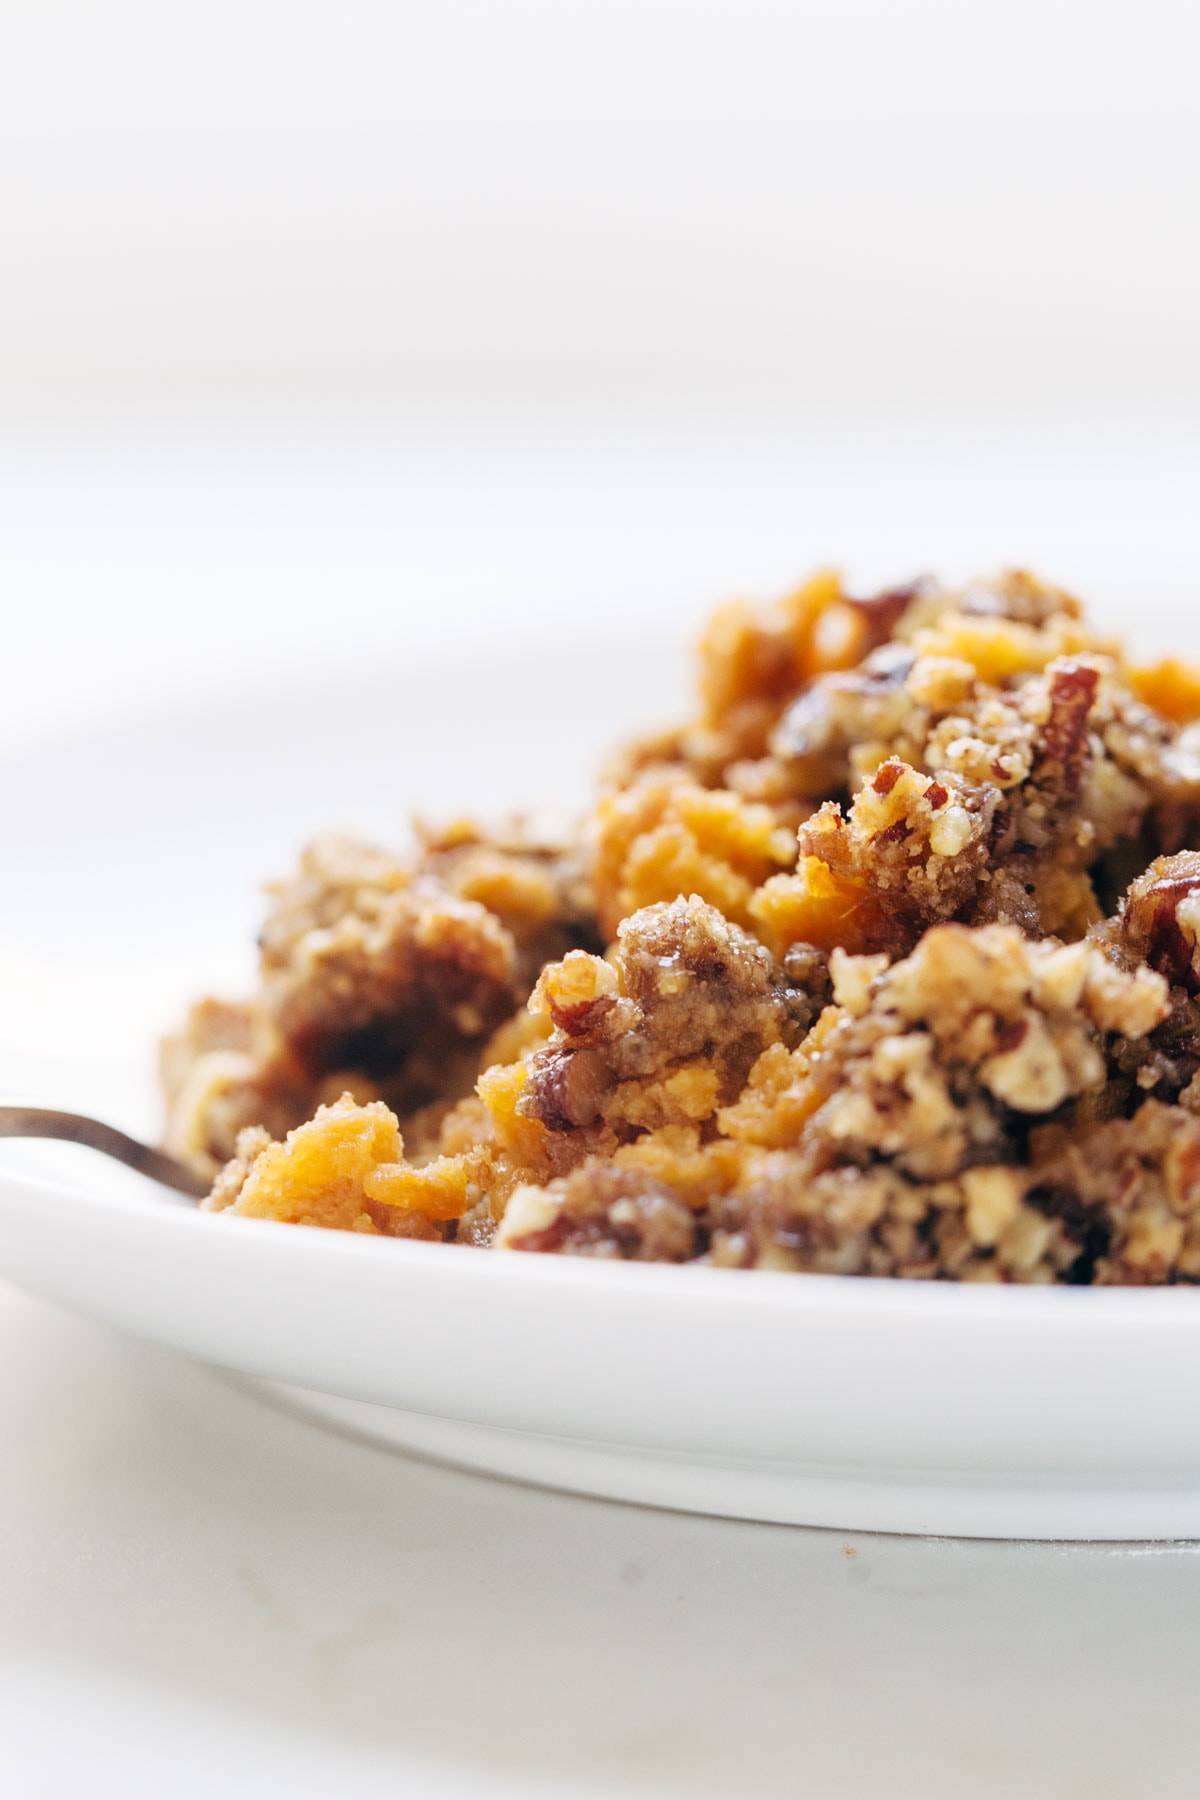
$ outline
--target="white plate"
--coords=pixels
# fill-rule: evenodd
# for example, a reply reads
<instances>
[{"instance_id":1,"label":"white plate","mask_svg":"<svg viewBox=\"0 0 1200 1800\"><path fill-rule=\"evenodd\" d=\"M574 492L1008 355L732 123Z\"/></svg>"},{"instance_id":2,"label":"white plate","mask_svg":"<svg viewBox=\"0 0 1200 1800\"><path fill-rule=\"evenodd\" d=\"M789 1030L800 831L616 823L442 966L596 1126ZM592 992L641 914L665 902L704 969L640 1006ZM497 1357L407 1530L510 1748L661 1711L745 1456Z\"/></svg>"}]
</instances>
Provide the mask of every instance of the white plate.
<instances>
[{"instance_id":1,"label":"white plate","mask_svg":"<svg viewBox=\"0 0 1200 1800\"><path fill-rule=\"evenodd\" d=\"M1189 1291L1001 1290L577 1262L363 1239L198 1215L126 1173L59 1146L5 1145L0 1154L0 1269L30 1289L211 1362L315 1392L304 1402L323 1415L431 1453L541 1483L690 1510L863 1529L1018 1536L1126 1538L1200 1536L1200 1298ZM247 973L256 878L284 864L297 840L322 821L394 826L408 802L454 808L471 800L479 774L462 719L493 747L483 772L489 805L546 790L543 739L565 746L552 768L562 790L577 787L607 722L579 685L569 646L520 663L530 698L514 720L491 654L473 668L385 670L322 686L316 711L287 692L164 714L28 754L4 776L10 857L0 951L8 1004L0 1079L40 1098L91 1106L136 1129L152 1123L145 1045L191 991L216 975ZM620 658L623 701L632 715L653 713L652 678ZM595 653L589 693L606 698L604 655Z\"/></svg>"}]
</instances>

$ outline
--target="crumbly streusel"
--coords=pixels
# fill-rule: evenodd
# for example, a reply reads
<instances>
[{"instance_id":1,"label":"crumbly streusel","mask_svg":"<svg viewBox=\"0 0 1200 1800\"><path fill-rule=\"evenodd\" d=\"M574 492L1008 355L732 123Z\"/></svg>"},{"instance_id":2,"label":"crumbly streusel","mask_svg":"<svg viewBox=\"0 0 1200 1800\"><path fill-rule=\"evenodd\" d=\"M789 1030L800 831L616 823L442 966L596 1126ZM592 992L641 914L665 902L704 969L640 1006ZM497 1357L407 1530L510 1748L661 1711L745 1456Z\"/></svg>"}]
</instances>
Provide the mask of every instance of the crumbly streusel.
<instances>
[{"instance_id":1,"label":"crumbly streusel","mask_svg":"<svg viewBox=\"0 0 1200 1800\"><path fill-rule=\"evenodd\" d=\"M202 1001L164 1051L169 1146L214 1178L210 1209L306 1224L515 1250L776 1269L1023 1282L1157 1283L1200 1279L1200 672L1174 660L1140 666L1088 626L1076 599L1021 572L951 591L926 581L860 598L823 573L771 608L723 607L702 637L697 713L682 726L630 745L609 763L593 808L567 842L546 842L519 826L498 837L465 823L421 835L409 856L340 838L310 846L293 877L275 887L260 940L260 987L248 1003Z\"/></svg>"}]
</instances>

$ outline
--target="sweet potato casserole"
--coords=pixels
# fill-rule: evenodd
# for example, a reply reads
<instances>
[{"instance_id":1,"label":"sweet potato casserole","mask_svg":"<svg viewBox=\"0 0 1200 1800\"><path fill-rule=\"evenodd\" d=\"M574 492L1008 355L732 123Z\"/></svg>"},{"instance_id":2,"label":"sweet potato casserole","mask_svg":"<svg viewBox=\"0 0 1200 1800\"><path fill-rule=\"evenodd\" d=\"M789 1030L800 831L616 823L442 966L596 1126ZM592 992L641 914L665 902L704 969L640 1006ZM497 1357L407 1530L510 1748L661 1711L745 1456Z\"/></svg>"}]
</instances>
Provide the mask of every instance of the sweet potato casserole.
<instances>
[{"instance_id":1,"label":"sweet potato casserole","mask_svg":"<svg viewBox=\"0 0 1200 1800\"><path fill-rule=\"evenodd\" d=\"M787 1270L1015 1282L1156 1283L1200 1280L1200 672L1173 661L1139 665L1086 625L1076 599L1021 572L952 592L924 582L860 599L824 573L772 608L723 607L703 634L695 717L625 748L606 771L593 807L567 842L455 822L404 855L345 838L316 842L271 896L254 999L200 1002L164 1052L168 1147L213 1177L210 1209L251 1217L498 1249Z\"/></svg>"}]
</instances>

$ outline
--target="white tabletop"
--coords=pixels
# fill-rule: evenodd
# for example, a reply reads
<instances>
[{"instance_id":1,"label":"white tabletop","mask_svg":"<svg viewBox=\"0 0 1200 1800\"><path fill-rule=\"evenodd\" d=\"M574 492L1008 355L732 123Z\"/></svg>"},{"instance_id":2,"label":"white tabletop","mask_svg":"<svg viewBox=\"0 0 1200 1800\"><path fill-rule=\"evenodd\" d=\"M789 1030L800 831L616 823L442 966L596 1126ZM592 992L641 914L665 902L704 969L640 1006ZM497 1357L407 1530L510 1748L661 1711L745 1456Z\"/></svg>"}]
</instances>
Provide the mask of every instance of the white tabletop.
<instances>
[{"instance_id":1,"label":"white tabletop","mask_svg":"<svg viewBox=\"0 0 1200 1800\"><path fill-rule=\"evenodd\" d=\"M258 1390L4 1292L0 1300L0 1433L9 1450L0 1496L0 1766L12 1795L303 1795L758 1794L978 1796L1194 1796L1195 1651L1200 1559L1191 1548L1072 1548L869 1538L690 1518L541 1493L425 1464L320 1430L266 1402Z\"/></svg>"}]
</instances>

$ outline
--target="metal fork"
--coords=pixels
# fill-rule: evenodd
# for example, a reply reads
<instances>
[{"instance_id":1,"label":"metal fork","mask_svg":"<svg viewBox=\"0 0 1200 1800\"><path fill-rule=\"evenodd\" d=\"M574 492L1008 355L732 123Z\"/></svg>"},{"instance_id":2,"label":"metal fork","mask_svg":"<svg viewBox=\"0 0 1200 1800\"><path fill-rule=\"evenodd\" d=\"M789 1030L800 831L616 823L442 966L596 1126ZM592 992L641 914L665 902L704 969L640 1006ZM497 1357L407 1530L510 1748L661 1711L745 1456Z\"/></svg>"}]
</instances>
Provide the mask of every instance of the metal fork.
<instances>
[{"instance_id":1,"label":"metal fork","mask_svg":"<svg viewBox=\"0 0 1200 1800\"><path fill-rule=\"evenodd\" d=\"M148 1177L194 1199L200 1199L208 1193L210 1184L185 1164L164 1152L96 1119L65 1111L20 1105L0 1105L0 1138L53 1139L81 1144L117 1160Z\"/></svg>"}]
</instances>

